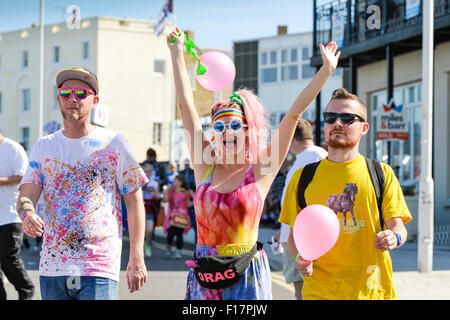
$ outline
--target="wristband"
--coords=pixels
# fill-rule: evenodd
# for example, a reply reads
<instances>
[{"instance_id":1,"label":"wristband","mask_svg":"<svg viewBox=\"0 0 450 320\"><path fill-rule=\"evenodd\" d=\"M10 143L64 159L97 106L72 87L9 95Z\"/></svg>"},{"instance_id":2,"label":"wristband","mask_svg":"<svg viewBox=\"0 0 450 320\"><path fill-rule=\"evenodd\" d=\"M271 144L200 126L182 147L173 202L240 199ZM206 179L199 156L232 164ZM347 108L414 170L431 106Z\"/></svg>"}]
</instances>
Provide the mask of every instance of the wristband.
<instances>
[{"instance_id":1,"label":"wristband","mask_svg":"<svg viewBox=\"0 0 450 320\"><path fill-rule=\"evenodd\" d=\"M300 253L298 253L296 257L295 261L297 264L297 262L300 257Z\"/></svg>"},{"instance_id":2,"label":"wristband","mask_svg":"<svg viewBox=\"0 0 450 320\"><path fill-rule=\"evenodd\" d=\"M31 214L35 214L35 212L31 210L27 211L26 211L23 216L22 219L22 223L26 218L27 216Z\"/></svg>"},{"instance_id":3,"label":"wristband","mask_svg":"<svg viewBox=\"0 0 450 320\"><path fill-rule=\"evenodd\" d=\"M396 237L397 241L397 247L399 247L402 243L402 238L400 233L393 231L393 233Z\"/></svg>"}]
</instances>

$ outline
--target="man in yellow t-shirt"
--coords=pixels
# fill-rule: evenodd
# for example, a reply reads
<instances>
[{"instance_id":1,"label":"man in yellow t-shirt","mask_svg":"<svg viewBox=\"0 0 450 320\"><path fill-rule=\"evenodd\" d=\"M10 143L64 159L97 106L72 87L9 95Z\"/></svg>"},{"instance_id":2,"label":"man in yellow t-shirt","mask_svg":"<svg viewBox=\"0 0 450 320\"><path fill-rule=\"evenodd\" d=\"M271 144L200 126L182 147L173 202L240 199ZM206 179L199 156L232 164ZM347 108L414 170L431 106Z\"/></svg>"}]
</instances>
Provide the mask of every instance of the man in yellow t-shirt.
<instances>
[{"instance_id":1,"label":"man in yellow t-shirt","mask_svg":"<svg viewBox=\"0 0 450 320\"><path fill-rule=\"evenodd\" d=\"M404 224L413 219L407 207L398 181L391 167L382 163L385 185L383 195L382 212L387 230L382 230L378 212L376 196L365 160L358 150L361 137L367 134L369 127L366 108L359 98L344 89L335 90L324 115L325 124L324 131L328 149L328 157L320 162L311 181L305 191L304 196L307 205L318 204L326 205L336 213L340 223L340 232L338 240L332 249L321 257L313 261L305 261L298 254L293 238L292 228L297 215L300 210L297 194L299 181L303 168L295 172L287 188L279 221L291 226L288 244L289 251L293 257L297 257L297 268L305 277L303 289L303 299L396 299L397 295L393 284L393 272L389 251L399 247L406 241L407 233Z\"/></svg>"}]
</instances>

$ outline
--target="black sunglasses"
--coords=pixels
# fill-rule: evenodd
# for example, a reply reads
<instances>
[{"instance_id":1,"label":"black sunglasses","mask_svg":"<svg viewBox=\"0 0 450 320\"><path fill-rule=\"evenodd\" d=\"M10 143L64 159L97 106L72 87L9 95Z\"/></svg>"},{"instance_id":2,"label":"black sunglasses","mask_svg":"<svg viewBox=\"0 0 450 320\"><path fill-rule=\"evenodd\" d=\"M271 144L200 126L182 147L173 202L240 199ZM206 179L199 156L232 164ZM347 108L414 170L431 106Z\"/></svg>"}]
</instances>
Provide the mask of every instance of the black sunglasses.
<instances>
[{"instance_id":1,"label":"black sunglasses","mask_svg":"<svg viewBox=\"0 0 450 320\"><path fill-rule=\"evenodd\" d=\"M325 123L330 124L331 124L335 123L338 118L340 118L343 124L349 124L347 125L354 123L355 120L358 119L362 122L366 121L360 116L356 114L350 113L342 113L328 112L324 112L323 115Z\"/></svg>"}]
</instances>

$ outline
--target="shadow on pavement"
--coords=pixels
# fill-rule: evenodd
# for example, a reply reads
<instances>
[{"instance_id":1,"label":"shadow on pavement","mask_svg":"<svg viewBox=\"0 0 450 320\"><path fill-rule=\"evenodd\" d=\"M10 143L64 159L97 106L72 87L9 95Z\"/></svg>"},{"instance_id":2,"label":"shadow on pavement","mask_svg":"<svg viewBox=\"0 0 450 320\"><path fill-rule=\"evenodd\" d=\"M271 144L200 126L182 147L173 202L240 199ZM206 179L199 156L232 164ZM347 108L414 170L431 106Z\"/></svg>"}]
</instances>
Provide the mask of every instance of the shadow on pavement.
<instances>
[{"instance_id":1,"label":"shadow on pavement","mask_svg":"<svg viewBox=\"0 0 450 320\"><path fill-rule=\"evenodd\" d=\"M165 245L165 238L156 237L152 251L152 256L149 258L145 258L146 266L148 271L189 271L189 267L185 263L186 260L191 260L193 255L186 254L186 251L192 251L194 247L189 243L185 243L182 259L176 261L166 254ZM23 247L20 254L23 260L27 270L39 270L39 261L40 257L39 255L40 249L31 246L27 249ZM129 243L128 236L124 235L122 244L121 267L122 271L126 270L129 257ZM30 242L34 244L34 238Z\"/></svg>"}]
</instances>

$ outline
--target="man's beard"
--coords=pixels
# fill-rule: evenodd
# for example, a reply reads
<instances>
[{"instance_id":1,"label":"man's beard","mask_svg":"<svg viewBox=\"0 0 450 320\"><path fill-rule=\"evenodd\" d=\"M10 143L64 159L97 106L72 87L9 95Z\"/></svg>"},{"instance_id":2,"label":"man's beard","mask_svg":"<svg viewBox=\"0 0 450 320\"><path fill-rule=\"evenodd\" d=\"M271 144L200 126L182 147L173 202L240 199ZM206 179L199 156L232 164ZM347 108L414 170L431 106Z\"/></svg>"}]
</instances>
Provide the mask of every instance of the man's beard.
<instances>
[{"instance_id":1,"label":"man's beard","mask_svg":"<svg viewBox=\"0 0 450 320\"><path fill-rule=\"evenodd\" d=\"M339 138L335 138L333 135L334 132L339 132L339 134L344 135L342 136L348 137L346 133L341 131L331 131L328 137L326 137L326 142L328 146L336 149L350 149L357 145L359 141L357 140L351 140Z\"/></svg>"},{"instance_id":2,"label":"man's beard","mask_svg":"<svg viewBox=\"0 0 450 320\"><path fill-rule=\"evenodd\" d=\"M85 117L89 114L89 111L83 112L82 113L81 109L79 113L71 111L67 111L62 109L61 110L62 116L64 120L79 120ZM70 114L68 113L70 112Z\"/></svg>"}]
</instances>

